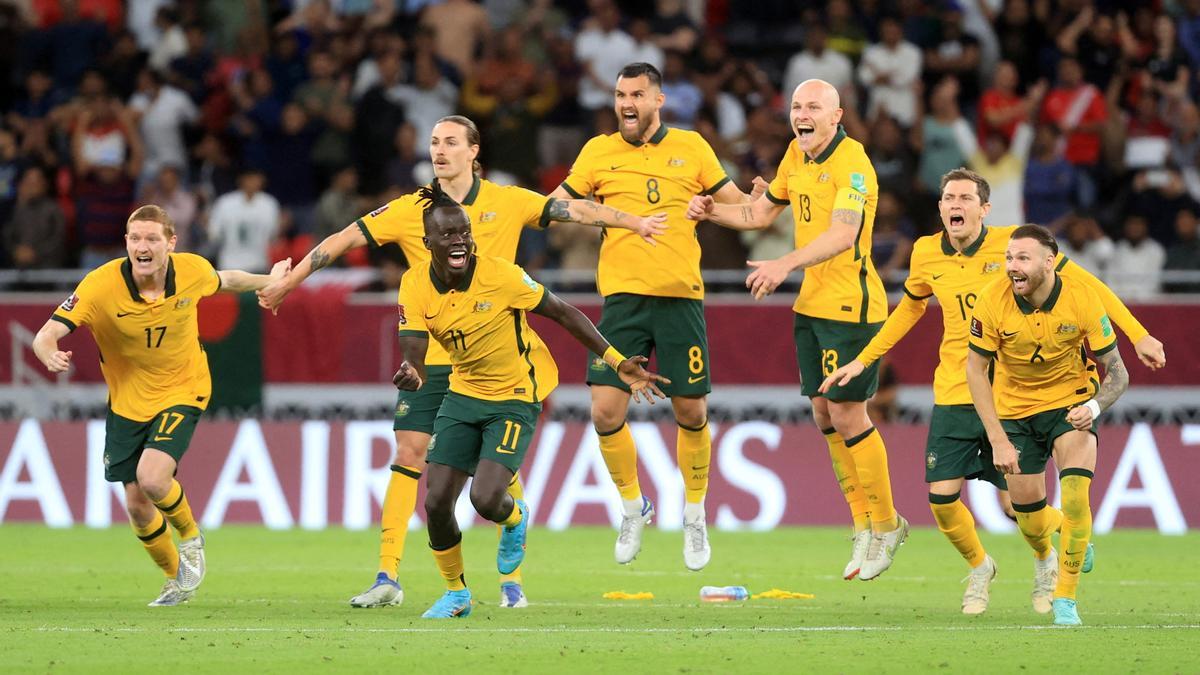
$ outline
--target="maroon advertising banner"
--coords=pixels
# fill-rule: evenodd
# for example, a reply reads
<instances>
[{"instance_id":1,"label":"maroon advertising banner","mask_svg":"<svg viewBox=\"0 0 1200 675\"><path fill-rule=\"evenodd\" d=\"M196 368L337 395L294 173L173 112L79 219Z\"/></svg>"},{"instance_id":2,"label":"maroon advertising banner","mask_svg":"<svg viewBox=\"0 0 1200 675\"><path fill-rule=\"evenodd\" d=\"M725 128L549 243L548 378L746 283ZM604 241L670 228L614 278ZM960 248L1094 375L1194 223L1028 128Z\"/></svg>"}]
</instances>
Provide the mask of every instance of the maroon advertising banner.
<instances>
[{"instance_id":1,"label":"maroon advertising banner","mask_svg":"<svg viewBox=\"0 0 1200 675\"><path fill-rule=\"evenodd\" d=\"M265 422L249 419L202 423L178 472L194 508L207 528L227 523L260 523L272 528L373 527L388 479L393 442L391 422ZM833 477L824 442L813 426L752 421L713 425L713 457L707 513L716 528L768 530L782 525L848 525L848 512ZM100 528L124 521L119 488L103 481L104 422L45 422L26 420L0 424L0 522L39 522L54 526L86 525ZM1200 524L1200 487L1193 475L1200 435L1200 425L1153 426L1143 425L1103 427L1092 501L1098 533L1117 527L1153 528L1175 535ZM543 422L523 466L526 495L537 525L559 530L577 524L619 523L618 498L603 464L594 431L585 423ZM674 461L675 426L645 422L631 424L639 449L642 488L656 503L658 528L675 529L682 525L683 487ZM889 446L892 482L898 509L915 524L932 525L923 478L925 425L893 425L880 428ZM1012 531L990 486L973 480L963 494L981 526L993 531ZM464 527L476 522L467 499L458 505Z\"/></svg>"}]
</instances>

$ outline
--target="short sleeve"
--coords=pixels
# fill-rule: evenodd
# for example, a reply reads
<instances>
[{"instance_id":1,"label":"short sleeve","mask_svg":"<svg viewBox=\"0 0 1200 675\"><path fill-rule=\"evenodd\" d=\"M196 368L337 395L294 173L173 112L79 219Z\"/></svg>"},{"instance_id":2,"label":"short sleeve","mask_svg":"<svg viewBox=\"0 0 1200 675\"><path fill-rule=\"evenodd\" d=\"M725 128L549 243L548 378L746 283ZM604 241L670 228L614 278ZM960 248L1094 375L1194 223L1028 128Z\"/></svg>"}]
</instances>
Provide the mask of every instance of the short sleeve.
<instances>
[{"instance_id":1,"label":"short sleeve","mask_svg":"<svg viewBox=\"0 0 1200 675\"><path fill-rule=\"evenodd\" d=\"M910 257L909 275L903 286L904 293L914 300L922 301L931 297L933 292L924 263L925 258L922 256L919 248L915 246Z\"/></svg>"},{"instance_id":2,"label":"short sleeve","mask_svg":"<svg viewBox=\"0 0 1200 675\"><path fill-rule=\"evenodd\" d=\"M969 329L969 345L970 349L988 358L994 358L1000 346L1000 339L999 330L988 295L981 294L974 308Z\"/></svg>"},{"instance_id":3,"label":"short sleeve","mask_svg":"<svg viewBox=\"0 0 1200 675\"><path fill-rule=\"evenodd\" d=\"M877 177L867 158L863 155L855 161L848 162L846 168L833 175L833 181L837 189L833 207L835 211L839 209L853 210L863 214L872 195L878 196Z\"/></svg>"},{"instance_id":4,"label":"short sleeve","mask_svg":"<svg viewBox=\"0 0 1200 675\"><path fill-rule=\"evenodd\" d=\"M73 332L77 327L90 324L95 314L96 306L104 292L101 287L97 270L90 273L82 280L73 293L56 308L52 314L51 319L65 325Z\"/></svg>"},{"instance_id":5,"label":"short sleeve","mask_svg":"<svg viewBox=\"0 0 1200 675\"><path fill-rule=\"evenodd\" d=\"M592 193L595 187L595 158L597 143L602 141L603 137L598 136L589 141L580 152L568 175L561 185L574 198L581 199Z\"/></svg>"},{"instance_id":6,"label":"short sleeve","mask_svg":"<svg viewBox=\"0 0 1200 675\"><path fill-rule=\"evenodd\" d=\"M192 262L196 265L198 274L201 279L201 297L207 297L213 295L220 291L221 287L221 280L218 272L209 261L201 256L189 256L195 259Z\"/></svg>"},{"instance_id":7,"label":"short sleeve","mask_svg":"<svg viewBox=\"0 0 1200 675\"><path fill-rule=\"evenodd\" d=\"M1083 322L1083 331L1092 352L1097 356L1102 355L1117 347L1116 335L1109 317L1098 295L1089 288L1084 287L1079 309L1084 313L1086 318Z\"/></svg>"},{"instance_id":8,"label":"short sleeve","mask_svg":"<svg viewBox=\"0 0 1200 675\"><path fill-rule=\"evenodd\" d=\"M428 328L425 323L424 314L426 303L421 281L417 274L429 274L427 266L422 265L405 272L401 279L398 297L398 337L428 337Z\"/></svg>"},{"instance_id":9,"label":"short sleeve","mask_svg":"<svg viewBox=\"0 0 1200 675\"><path fill-rule=\"evenodd\" d=\"M710 195L721 189L730 179L711 146L702 136L696 133L696 152L698 156L700 168L699 181L703 189L703 194Z\"/></svg>"},{"instance_id":10,"label":"short sleeve","mask_svg":"<svg viewBox=\"0 0 1200 675\"><path fill-rule=\"evenodd\" d=\"M796 142L792 141L789 145L786 152L777 169L776 175L769 185L765 195L772 202L778 205L789 205L789 194L787 186L788 173L796 158Z\"/></svg>"},{"instance_id":11,"label":"short sleeve","mask_svg":"<svg viewBox=\"0 0 1200 675\"><path fill-rule=\"evenodd\" d=\"M521 267L505 262L504 273L506 278L504 287L508 295L510 308L522 310L532 310L540 304L546 292L543 286L531 278Z\"/></svg>"},{"instance_id":12,"label":"short sleeve","mask_svg":"<svg viewBox=\"0 0 1200 675\"><path fill-rule=\"evenodd\" d=\"M387 243L396 242L400 240L405 224L415 218L420 222L419 213L415 213L414 200L407 195L399 199L393 200L354 221L372 249Z\"/></svg>"},{"instance_id":13,"label":"short sleeve","mask_svg":"<svg viewBox=\"0 0 1200 675\"><path fill-rule=\"evenodd\" d=\"M550 222L550 209L553 199L519 186L509 186L504 188L506 193L506 203L514 209L514 213L520 214L520 221L527 227L546 228Z\"/></svg>"}]
</instances>

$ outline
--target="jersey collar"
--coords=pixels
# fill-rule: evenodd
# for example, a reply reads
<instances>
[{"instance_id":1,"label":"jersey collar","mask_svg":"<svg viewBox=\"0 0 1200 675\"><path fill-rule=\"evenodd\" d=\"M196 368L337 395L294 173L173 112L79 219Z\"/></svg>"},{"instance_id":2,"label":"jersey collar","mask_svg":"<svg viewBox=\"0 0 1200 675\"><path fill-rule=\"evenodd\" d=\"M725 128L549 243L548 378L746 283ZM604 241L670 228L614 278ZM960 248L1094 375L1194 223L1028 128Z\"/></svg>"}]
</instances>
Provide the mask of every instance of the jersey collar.
<instances>
[{"instance_id":1,"label":"jersey collar","mask_svg":"<svg viewBox=\"0 0 1200 675\"><path fill-rule=\"evenodd\" d=\"M444 294L452 290L464 292L470 287L476 267L477 255L471 255L466 272L466 273L458 286L452 287L446 285L434 272L432 264L430 264L429 271L430 280L439 294Z\"/></svg>"},{"instance_id":2,"label":"jersey collar","mask_svg":"<svg viewBox=\"0 0 1200 675\"><path fill-rule=\"evenodd\" d=\"M970 257L976 254L981 247L989 229L984 224L978 237L962 251L963 255ZM945 255L952 256L958 252L954 248L949 242L950 236L943 230L942 249Z\"/></svg>"},{"instance_id":3,"label":"jersey collar","mask_svg":"<svg viewBox=\"0 0 1200 675\"><path fill-rule=\"evenodd\" d=\"M807 154L803 154L805 164L812 162L820 164L825 162L831 156L838 146L847 136L842 124L838 124L837 131L824 151L815 159L811 159Z\"/></svg>"},{"instance_id":4,"label":"jersey collar","mask_svg":"<svg viewBox=\"0 0 1200 675\"><path fill-rule=\"evenodd\" d=\"M649 140L648 143L654 145L660 144L667 134L669 129L665 124L660 122L660 125L658 129ZM640 147L645 144L640 139L628 144L634 147ZM624 142L624 137L621 138Z\"/></svg>"},{"instance_id":5,"label":"jersey collar","mask_svg":"<svg viewBox=\"0 0 1200 675\"><path fill-rule=\"evenodd\" d=\"M469 206L473 205L478 196L481 185L481 180L478 175L474 175L472 185L468 192L461 203L462 206Z\"/></svg>"},{"instance_id":6,"label":"jersey collar","mask_svg":"<svg viewBox=\"0 0 1200 675\"><path fill-rule=\"evenodd\" d=\"M137 302L146 302L138 289L132 274L132 265L130 260L127 256L123 261L120 267L120 271L132 299ZM165 292L163 297L168 297L173 296L176 292L176 275L173 258L169 254L165 285Z\"/></svg>"},{"instance_id":7,"label":"jersey collar","mask_svg":"<svg viewBox=\"0 0 1200 675\"><path fill-rule=\"evenodd\" d=\"M1048 312L1052 310L1056 303L1061 293L1062 287L1062 281L1059 275L1055 272L1055 282L1050 294L1040 308L1041 312ZM1023 314L1028 315L1033 313L1035 309L1028 301L1014 292L1013 294L1018 307Z\"/></svg>"}]
</instances>

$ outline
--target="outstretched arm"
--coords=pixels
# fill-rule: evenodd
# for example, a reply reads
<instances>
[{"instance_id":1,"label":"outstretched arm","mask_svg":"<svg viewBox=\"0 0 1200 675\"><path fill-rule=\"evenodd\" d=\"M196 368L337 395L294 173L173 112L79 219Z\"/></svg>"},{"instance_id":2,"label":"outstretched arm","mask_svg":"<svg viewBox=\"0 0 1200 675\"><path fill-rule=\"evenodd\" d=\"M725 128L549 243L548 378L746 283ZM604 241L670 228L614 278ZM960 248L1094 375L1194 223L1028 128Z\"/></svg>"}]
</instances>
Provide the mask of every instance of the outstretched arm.
<instances>
[{"instance_id":1,"label":"outstretched arm","mask_svg":"<svg viewBox=\"0 0 1200 675\"><path fill-rule=\"evenodd\" d=\"M276 282L284 282L291 270L291 257L277 263L273 267L271 273L267 275L250 273L239 270L223 270L217 272L221 282L220 291L234 293L250 291L259 291Z\"/></svg>"},{"instance_id":2,"label":"outstretched arm","mask_svg":"<svg viewBox=\"0 0 1200 675\"><path fill-rule=\"evenodd\" d=\"M824 262L850 249L854 244L863 215L861 211L838 208L831 213L831 225L807 245L775 260L767 261L749 261L748 265L756 269L747 277L746 284L757 301L773 292L787 277L791 272Z\"/></svg>"},{"instance_id":3,"label":"outstretched arm","mask_svg":"<svg viewBox=\"0 0 1200 675\"><path fill-rule=\"evenodd\" d=\"M706 220L731 229L740 230L756 230L768 228L787 204L777 204L763 195L751 202L738 204L719 203L710 195L699 195L692 198L687 211L687 218L696 221Z\"/></svg>"},{"instance_id":4,"label":"outstretched arm","mask_svg":"<svg viewBox=\"0 0 1200 675\"><path fill-rule=\"evenodd\" d=\"M356 223L352 223L339 232L327 237L299 262L286 278L274 281L259 291L259 305L276 313L286 296L314 272L329 265L350 250L367 245L367 240Z\"/></svg>"},{"instance_id":5,"label":"outstretched arm","mask_svg":"<svg viewBox=\"0 0 1200 675\"><path fill-rule=\"evenodd\" d=\"M51 374L65 372L69 367L73 351L59 351L58 346L58 341L70 333L70 328L58 321L52 319L47 321L35 336L32 345L35 354Z\"/></svg>"},{"instance_id":6,"label":"outstretched arm","mask_svg":"<svg viewBox=\"0 0 1200 675\"><path fill-rule=\"evenodd\" d=\"M627 358L614 348L598 331L589 319L577 308L563 301L547 290L538 306L531 311L546 317L561 325L578 341L593 353L602 355L604 360L631 389L635 401L644 398L653 405L652 395L662 399L666 397L656 383L671 383L660 375L646 371L642 366L648 359L642 355Z\"/></svg>"},{"instance_id":7,"label":"outstretched arm","mask_svg":"<svg viewBox=\"0 0 1200 675\"><path fill-rule=\"evenodd\" d=\"M1078 264L1068 260L1059 272L1064 277L1077 279L1092 289L1099 297L1106 313L1133 344L1138 358L1149 368L1156 370L1165 366L1165 352L1163 344L1149 333L1117 295L1100 280Z\"/></svg>"},{"instance_id":8,"label":"outstretched arm","mask_svg":"<svg viewBox=\"0 0 1200 675\"><path fill-rule=\"evenodd\" d=\"M553 197L546 214L550 222L574 222L599 227L614 227L627 229L636 233L651 245L655 244L654 237L663 234L667 229L665 212L643 217L639 217L614 208L586 199L566 199Z\"/></svg>"}]
</instances>

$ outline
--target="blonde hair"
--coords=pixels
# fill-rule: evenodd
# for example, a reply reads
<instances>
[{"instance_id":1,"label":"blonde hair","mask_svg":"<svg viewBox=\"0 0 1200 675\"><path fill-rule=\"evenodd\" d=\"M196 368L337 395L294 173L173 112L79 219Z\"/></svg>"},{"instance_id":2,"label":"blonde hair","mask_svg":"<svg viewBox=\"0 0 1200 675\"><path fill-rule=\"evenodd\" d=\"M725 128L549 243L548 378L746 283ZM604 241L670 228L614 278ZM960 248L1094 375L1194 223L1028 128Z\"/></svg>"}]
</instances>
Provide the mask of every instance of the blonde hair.
<instances>
[{"instance_id":1,"label":"blonde hair","mask_svg":"<svg viewBox=\"0 0 1200 675\"><path fill-rule=\"evenodd\" d=\"M129 223L136 221L146 221L159 223L163 225L164 234L168 240L175 235L175 226L173 220L163 208L157 205L149 204L137 208L129 217L127 221L127 231Z\"/></svg>"}]
</instances>

